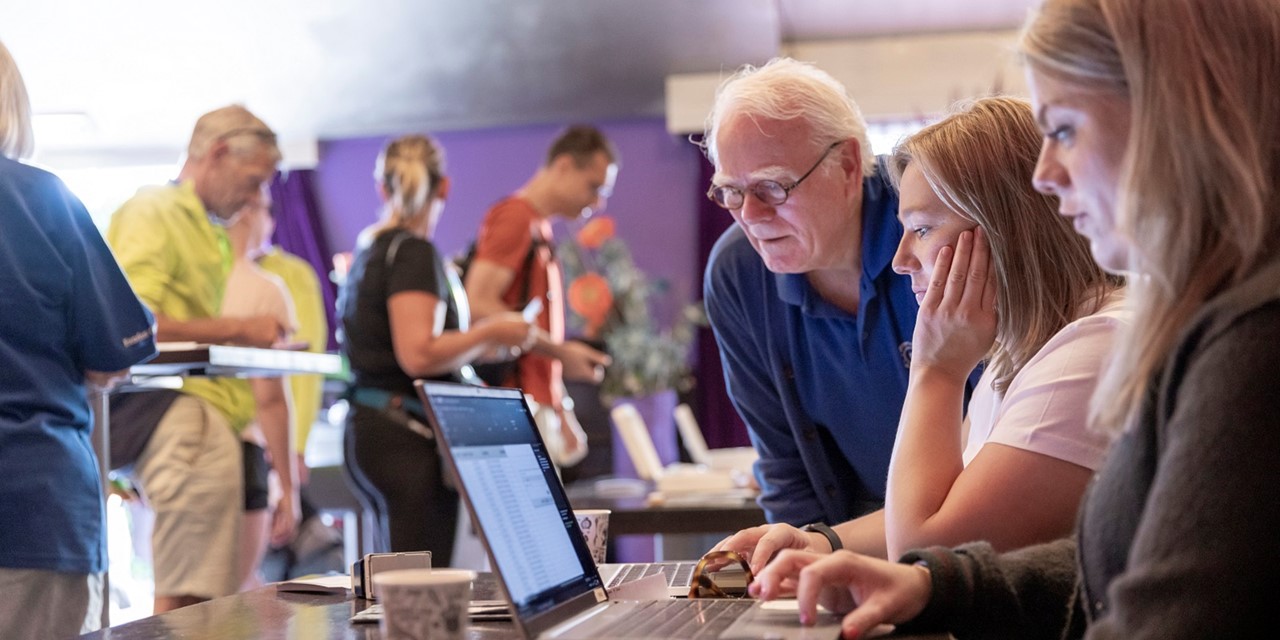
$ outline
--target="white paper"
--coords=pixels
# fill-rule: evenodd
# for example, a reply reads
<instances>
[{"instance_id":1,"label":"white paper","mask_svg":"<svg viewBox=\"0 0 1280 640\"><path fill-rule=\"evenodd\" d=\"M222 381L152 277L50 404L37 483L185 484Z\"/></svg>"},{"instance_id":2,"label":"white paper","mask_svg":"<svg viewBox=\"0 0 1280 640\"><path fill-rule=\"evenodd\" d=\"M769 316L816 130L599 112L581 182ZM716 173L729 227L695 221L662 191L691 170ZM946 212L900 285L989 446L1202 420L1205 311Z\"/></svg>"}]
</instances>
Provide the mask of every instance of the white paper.
<instances>
[{"instance_id":1,"label":"white paper","mask_svg":"<svg viewBox=\"0 0 1280 640\"><path fill-rule=\"evenodd\" d=\"M505 600L474 600L469 603L469 617L473 620L509 620L511 616L510 608ZM353 616L350 621L354 623L377 623L383 617L383 606L379 604L374 604Z\"/></svg>"},{"instance_id":2,"label":"white paper","mask_svg":"<svg viewBox=\"0 0 1280 640\"><path fill-rule=\"evenodd\" d=\"M159 352L174 351L186 351L198 349L205 345L192 341L184 342L159 342L155 344Z\"/></svg>"},{"instance_id":3,"label":"white paper","mask_svg":"<svg viewBox=\"0 0 1280 640\"><path fill-rule=\"evenodd\" d=\"M668 578L663 571L637 580L626 582L609 591L609 599L614 600L628 600L641 601L664 600L669 599L668 588Z\"/></svg>"},{"instance_id":4,"label":"white paper","mask_svg":"<svg viewBox=\"0 0 1280 640\"><path fill-rule=\"evenodd\" d=\"M352 584L350 575L335 575L310 578L297 579L277 584L277 591L309 593L322 593L341 594L350 591Z\"/></svg>"}]
</instances>

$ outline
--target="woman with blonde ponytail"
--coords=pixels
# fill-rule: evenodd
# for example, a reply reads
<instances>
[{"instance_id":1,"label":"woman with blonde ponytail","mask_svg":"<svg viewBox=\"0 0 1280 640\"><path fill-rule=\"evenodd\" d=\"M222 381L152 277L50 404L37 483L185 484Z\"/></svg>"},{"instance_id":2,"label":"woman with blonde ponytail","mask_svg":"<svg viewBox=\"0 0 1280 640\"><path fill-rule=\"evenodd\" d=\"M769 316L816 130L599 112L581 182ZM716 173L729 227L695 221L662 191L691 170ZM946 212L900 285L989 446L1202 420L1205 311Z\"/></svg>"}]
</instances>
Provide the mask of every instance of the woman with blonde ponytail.
<instances>
[{"instance_id":1,"label":"woman with blonde ponytail","mask_svg":"<svg viewBox=\"0 0 1280 640\"><path fill-rule=\"evenodd\" d=\"M340 340L354 379L348 395L350 406L345 433L345 464L349 480L363 505L377 516L379 551L432 551L434 566L447 566L451 560L458 497L443 481L441 462L413 387L413 379L458 380L460 367L496 350L518 351L529 348L537 337L536 328L515 313L492 316L468 328L450 291L448 272L431 240L449 190L441 147L429 137L411 134L392 141L377 159L374 177L384 204L380 220L360 234L351 268L339 296Z\"/></svg>"}]
</instances>

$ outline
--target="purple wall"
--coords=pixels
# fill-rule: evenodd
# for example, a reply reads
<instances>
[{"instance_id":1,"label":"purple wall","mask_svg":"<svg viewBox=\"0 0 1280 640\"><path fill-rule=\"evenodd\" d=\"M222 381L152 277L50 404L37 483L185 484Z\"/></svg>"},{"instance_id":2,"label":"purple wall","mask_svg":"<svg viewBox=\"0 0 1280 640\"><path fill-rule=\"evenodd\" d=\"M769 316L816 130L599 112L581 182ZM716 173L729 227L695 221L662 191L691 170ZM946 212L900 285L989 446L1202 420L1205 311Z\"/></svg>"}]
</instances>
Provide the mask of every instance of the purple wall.
<instances>
[{"instance_id":1,"label":"purple wall","mask_svg":"<svg viewBox=\"0 0 1280 640\"><path fill-rule=\"evenodd\" d=\"M700 298L698 286L697 224L700 200L705 189L700 176L701 152L684 138L667 134L662 119L641 119L598 124L618 148L623 163L606 212L617 221L617 234L629 245L638 266L653 280L666 279L671 291L657 311L659 322L668 323L678 305ZM498 199L522 186L535 171L560 127L550 125L438 133L436 137L446 149L447 172L452 181L450 196L436 234L436 244L446 256L461 252L475 235L486 209ZM320 205L333 251L351 250L358 232L376 219L379 204L372 175L376 155L389 138L377 137L323 142L317 172ZM555 228L559 238L570 232L563 222Z\"/></svg>"}]
</instances>

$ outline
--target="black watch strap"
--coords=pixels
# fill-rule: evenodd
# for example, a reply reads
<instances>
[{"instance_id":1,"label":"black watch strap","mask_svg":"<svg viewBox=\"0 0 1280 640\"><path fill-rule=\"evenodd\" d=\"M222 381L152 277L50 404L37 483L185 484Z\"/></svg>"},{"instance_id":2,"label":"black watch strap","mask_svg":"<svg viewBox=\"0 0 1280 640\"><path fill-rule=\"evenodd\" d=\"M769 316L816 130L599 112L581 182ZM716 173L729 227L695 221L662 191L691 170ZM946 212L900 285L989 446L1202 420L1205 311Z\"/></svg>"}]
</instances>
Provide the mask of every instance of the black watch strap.
<instances>
[{"instance_id":1,"label":"black watch strap","mask_svg":"<svg viewBox=\"0 0 1280 640\"><path fill-rule=\"evenodd\" d=\"M833 552L841 550L843 546L839 537L833 529L825 524L821 523L810 523L800 529L806 532L818 532L827 538Z\"/></svg>"}]
</instances>

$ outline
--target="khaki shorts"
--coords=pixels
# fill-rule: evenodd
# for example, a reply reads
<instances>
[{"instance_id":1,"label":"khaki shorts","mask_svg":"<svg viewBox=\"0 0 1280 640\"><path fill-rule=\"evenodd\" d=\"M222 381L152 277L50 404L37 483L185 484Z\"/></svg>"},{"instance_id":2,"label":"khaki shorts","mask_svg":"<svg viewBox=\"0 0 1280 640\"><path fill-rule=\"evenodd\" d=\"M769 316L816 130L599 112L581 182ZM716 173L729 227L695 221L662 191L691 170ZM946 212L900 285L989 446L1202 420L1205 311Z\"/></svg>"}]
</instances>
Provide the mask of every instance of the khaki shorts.
<instances>
[{"instance_id":1,"label":"khaki shorts","mask_svg":"<svg viewBox=\"0 0 1280 640\"><path fill-rule=\"evenodd\" d=\"M0 568L0 630L5 638L23 639L30 638L70 638L100 629L103 600L103 574L77 574L40 570Z\"/></svg>"},{"instance_id":2,"label":"khaki shorts","mask_svg":"<svg viewBox=\"0 0 1280 640\"><path fill-rule=\"evenodd\" d=\"M214 598L232 594L237 590L236 570L243 503L242 455L240 442L222 415L204 400L183 393L168 409L134 467L134 474L147 501L155 514L152 549L156 596L190 596Z\"/></svg>"}]
</instances>

